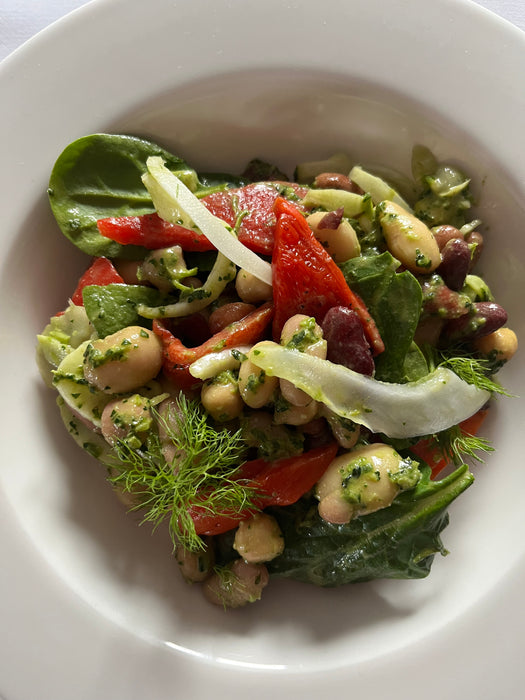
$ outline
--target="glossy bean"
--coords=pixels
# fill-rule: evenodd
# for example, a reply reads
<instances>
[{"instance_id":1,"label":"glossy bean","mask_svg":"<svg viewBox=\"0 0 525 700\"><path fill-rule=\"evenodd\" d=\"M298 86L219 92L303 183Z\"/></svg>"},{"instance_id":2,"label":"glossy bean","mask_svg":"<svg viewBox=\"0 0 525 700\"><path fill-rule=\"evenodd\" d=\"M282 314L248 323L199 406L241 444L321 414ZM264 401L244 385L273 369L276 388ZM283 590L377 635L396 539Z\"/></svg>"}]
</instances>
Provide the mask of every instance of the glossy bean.
<instances>
[{"instance_id":1,"label":"glossy bean","mask_svg":"<svg viewBox=\"0 0 525 700\"><path fill-rule=\"evenodd\" d=\"M205 541L205 548L196 552L190 551L178 544L175 549L175 558L184 579L189 583L197 583L206 580L211 574L215 561L214 551L209 541Z\"/></svg>"},{"instance_id":2,"label":"glossy bean","mask_svg":"<svg viewBox=\"0 0 525 700\"><path fill-rule=\"evenodd\" d=\"M341 216L337 216L337 212L316 212L307 217L307 221L315 236L331 256L337 263L341 263L352 258L357 257L360 253L360 244L355 230L347 219L342 218L342 209ZM334 215L332 219L329 218Z\"/></svg>"},{"instance_id":3,"label":"glossy bean","mask_svg":"<svg viewBox=\"0 0 525 700\"><path fill-rule=\"evenodd\" d=\"M84 356L84 375L87 381L101 391L108 393L123 393L133 391L144 385L152 379L159 373L162 363L162 348L160 340L150 330L137 326L130 326L104 338L92 341L87 347Z\"/></svg>"},{"instance_id":4,"label":"glossy bean","mask_svg":"<svg viewBox=\"0 0 525 700\"><path fill-rule=\"evenodd\" d=\"M448 321L444 327L442 337L447 342L454 342L462 340L471 341L479 339L492 333L505 325L507 321L507 314L504 308L495 302L477 302L473 304L472 312L459 318Z\"/></svg>"},{"instance_id":5,"label":"glossy bean","mask_svg":"<svg viewBox=\"0 0 525 700\"><path fill-rule=\"evenodd\" d=\"M512 358L518 349L518 340L514 331L506 327L502 327L497 330L478 339L475 344L477 350L478 350L489 359L493 359L502 363L506 362Z\"/></svg>"},{"instance_id":6,"label":"glossy bean","mask_svg":"<svg viewBox=\"0 0 525 700\"><path fill-rule=\"evenodd\" d=\"M415 486L420 477L420 473L415 462L407 463L389 444L374 443L351 450L335 458L319 481L316 487L316 494L319 500L319 513L322 518L334 524L344 524L356 516L368 514L389 506L399 491Z\"/></svg>"},{"instance_id":7,"label":"glossy bean","mask_svg":"<svg viewBox=\"0 0 525 700\"><path fill-rule=\"evenodd\" d=\"M184 419L184 415L179 403L175 398L169 397L162 402L158 408L157 428L160 441L162 454L167 462L174 466L186 455L175 443L176 439L180 436Z\"/></svg>"},{"instance_id":8,"label":"glossy bean","mask_svg":"<svg viewBox=\"0 0 525 700\"><path fill-rule=\"evenodd\" d=\"M370 348L366 340L361 322L356 312L346 307L334 307L326 313L321 325L324 337L327 342L327 359L333 363L340 364L361 374L372 376L374 372L375 366Z\"/></svg>"},{"instance_id":9,"label":"glossy bean","mask_svg":"<svg viewBox=\"0 0 525 700\"><path fill-rule=\"evenodd\" d=\"M137 394L128 397L111 401L103 408L101 419L101 431L103 436L109 444L113 445L120 441L125 441L132 447L139 448L151 428L152 420L150 408L150 401L145 397Z\"/></svg>"},{"instance_id":10,"label":"glossy bean","mask_svg":"<svg viewBox=\"0 0 525 700\"><path fill-rule=\"evenodd\" d=\"M280 340L282 345L291 346L305 353L326 360L327 343L323 338L322 328L311 317L301 314L296 314L287 320L282 329ZM305 407L311 402L311 397L288 380L280 379L279 384L282 395L292 406Z\"/></svg>"},{"instance_id":11,"label":"glossy bean","mask_svg":"<svg viewBox=\"0 0 525 700\"><path fill-rule=\"evenodd\" d=\"M245 270L241 269L237 273L235 286L237 294L243 302L250 304L258 304L272 299L273 291L271 286L256 277L251 273Z\"/></svg>"},{"instance_id":12,"label":"glossy bean","mask_svg":"<svg viewBox=\"0 0 525 700\"><path fill-rule=\"evenodd\" d=\"M317 401L310 399L306 405L300 406L290 404L289 406L284 408L280 407L274 414L274 421L276 425L288 425L301 426L310 423L317 415L319 405Z\"/></svg>"},{"instance_id":13,"label":"glossy bean","mask_svg":"<svg viewBox=\"0 0 525 700\"><path fill-rule=\"evenodd\" d=\"M462 288L471 265L471 250L467 242L462 238L453 238L446 243L441 252L442 260L436 271L440 275L447 286L454 291L458 291Z\"/></svg>"},{"instance_id":14,"label":"glossy bean","mask_svg":"<svg viewBox=\"0 0 525 700\"><path fill-rule=\"evenodd\" d=\"M236 381L230 378L229 373L225 372L220 374L215 378L204 383L201 390L201 402L205 409L215 421L226 422L238 417L241 415L243 408L243 401L239 392L239 388Z\"/></svg>"},{"instance_id":15,"label":"glossy bean","mask_svg":"<svg viewBox=\"0 0 525 700\"><path fill-rule=\"evenodd\" d=\"M422 305L424 313L433 316L437 316L442 319L454 319L468 314L472 304L470 299L467 295L456 292L447 287L441 277L435 274L421 284L423 294Z\"/></svg>"},{"instance_id":16,"label":"glossy bean","mask_svg":"<svg viewBox=\"0 0 525 700\"><path fill-rule=\"evenodd\" d=\"M376 206L379 216L379 222L389 250L407 269L416 274L428 274L434 271L440 263L441 259L439 247L431 230L419 219L399 205L393 202L385 200Z\"/></svg>"},{"instance_id":17,"label":"glossy bean","mask_svg":"<svg viewBox=\"0 0 525 700\"><path fill-rule=\"evenodd\" d=\"M345 175L340 173L325 172L317 175L314 181L314 186L320 189L338 189L356 193L360 193L363 191Z\"/></svg>"},{"instance_id":18,"label":"glossy bean","mask_svg":"<svg viewBox=\"0 0 525 700\"><path fill-rule=\"evenodd\" d=\"M255 310L255 305L242 302L231 302L218 307L211 313L208 321L210 334L213 335L217 333L233 323L240 320Z\"/></svg>"},{"instance_id":19,"label":"glossy bean","mask_svg":"<svg viewBox=\"0 0 525 700\"><path fill-rule=\"evenodd\" d=\"M250 518L241 522L236 530L233 547L246 562L259 563L270 561L281 554L284 549L284 538L276 519L271 515L264 513L257 513Z\"/></svg>"},{"instance_id":20,"label":"glossy bean","mask_svg":"<svg viewBox=\"0 0 525 700\"><path fill-rule=\"evenodd\" d=\"M470 271L474 268L479 260L484 248L484 242L483 235L477 231L473 231L465 237L465 240L470 247L471 251L471 258Z\"/></svg>"},{"instance_id":21,"label":"glossy bean","mask_svg":"<svg viewBox=\"0 0 525 700\"><path fill-rule=\"evenodd\" d=\"M203 583L203 591L207 600L213 604L227 608L233 608L240 607L260 599L263 591L269 581L268 571L264 564L247 563L242 559L238 559L229 564L221 571L215 573Z\"/></svg>"},{"instance_id":22,"label":"glossy bean","mask_svg":"<svg viewBox=\"0 0 525 700\"><path fill-rule=\"evenodd\" d=\"M463 237L459 229L453 226L449 225L441 225L433 228L432 232L441 252L445 246L450 240L457 239L462 239Z\"/></svg>"},{"instance_id":23,"label":"glossy bean","mask_svg":"<svg viewBox=\"0 0 525 700\"><path fill-rule=\"evenodd\" d=\"M280 380L276 377L270 377L261 369L255 365L249 360L244 360L241 364L239 371L238 384L240 395L245 404L252 408L256 409L261 408L270 402L277 390Z\"/></svg>"}]
</instances>

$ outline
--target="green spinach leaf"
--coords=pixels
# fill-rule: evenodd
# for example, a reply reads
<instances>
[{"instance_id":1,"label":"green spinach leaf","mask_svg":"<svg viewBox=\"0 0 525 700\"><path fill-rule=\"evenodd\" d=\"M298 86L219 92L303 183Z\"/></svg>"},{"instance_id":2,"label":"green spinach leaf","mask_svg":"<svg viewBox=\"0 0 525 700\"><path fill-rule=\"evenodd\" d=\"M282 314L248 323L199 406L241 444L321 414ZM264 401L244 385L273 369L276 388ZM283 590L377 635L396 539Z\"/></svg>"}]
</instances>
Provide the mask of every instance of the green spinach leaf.
<instances>
[{"instance_id":1,"label":"green spinach leaf","mask_svg":"<svg viewBox=\"0 0 525 700\"><path fill-rule=\"evenodd\" d=\"M314 499L304 499L293 506L272 509L272 514L276 517L283 532L286 544L283 554L267 564L271 574L326 587L377 579L393 578L406 579L427 577L436 553L447 554L439 535L448 523L447 508L452 501L471 485L474 479L467 466L463 465L441 481L431 481L429 467L422 468L423 475L415 489L401 493L391 506L341 525L330 524L319 517Z\"/></svg>"},{"instance_id":2,"label":"green spinach leaf","mask_svg":"<svg viewBox=\"0 0 525 700\"><path fill-rule=\"evenodd\" d=\"M110 134L93 134L79 139L67 146L56 161L50 177L48 192L51 208L60 228L67 238L88 255L114 257L141 257L142 249L131 246L123 246L100 235L96 225L98 219L114 216L142 215L153 212L154 208L150 197L141 180L141 176L146 170L146 161L149 156L158 155L164 159L168 168L174 171L189 169L184 161L168 152L156 144L136 137Z\"/></svg>"},{"instance_id":3,"label":"green spinach leaf","mask_svg":"<svg viewBox=\"0 0 525 700\"><path fill-rule=\"evenodd\" d=\"M421 286L413 275L408 271L398 273L399 262L387 251L379 255L366 255L351 259L342 264L341 268L349 285L364 301L377 325L385 346L385 351L376 358L376 378L383 381L394 382L405 382L414 378L413 371L414 366L410 362L410 374L405 365L407 355L411 349L414 335L421 314L422 297Z\"/></svg>"},{"instance_id":4,"label":"green spinach leaf","mask_svg":"<svg viewBox=\"0 0 525 700\"><path fill-rule=\"evenodd\" d=\"M93 285L86 286L83 290L83 301L86 312L99 337L102 338L130 325L138 325L150 327L151 323L137 314L137 306L141 304L159 306L165 297L156 289L140 285L112 284L103 286Z\"/></svg>"}]
</instances>

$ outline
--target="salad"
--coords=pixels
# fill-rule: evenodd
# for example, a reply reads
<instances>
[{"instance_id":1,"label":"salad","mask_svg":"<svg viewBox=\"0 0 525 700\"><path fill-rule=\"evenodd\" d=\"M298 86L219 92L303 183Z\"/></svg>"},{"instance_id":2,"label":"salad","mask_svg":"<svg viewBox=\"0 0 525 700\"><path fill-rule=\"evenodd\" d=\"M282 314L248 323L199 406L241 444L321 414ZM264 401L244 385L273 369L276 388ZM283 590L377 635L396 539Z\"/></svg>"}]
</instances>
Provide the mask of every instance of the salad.
<instances>
[{"instance_id":1,"label":"salad","mask_svg":"<svg viewBox=\"0 0 525 700\"><path fill-rule=\"evenodd\" d=\"M475 268L483 250L482 222L473 217L469 178L452 165L439 162L425 146L413 147L411 182L354 164L345 154L298 165L291 180L274 165L255 159L240 176L199 172L155 143L128 135L96 134L77 139L60 154L49 179L49 201L59 228L89 259L76 288L38 336L37 357L42 377L55 391L63 423L78 445L104 466L109 482L126 507L141 514L143 522L169 528L179 569L187 582L200 584L208 601L229 608L256 601L272 577L286 577L326 587L379 578L421 578L428 575L435 555L447 553L441 538L450 505L475 479L467 464L493 449L479 431L494 395L508 395L494 377L517 350L517 337L507 325L507 315Z\"/></svg>"}]
</instances>

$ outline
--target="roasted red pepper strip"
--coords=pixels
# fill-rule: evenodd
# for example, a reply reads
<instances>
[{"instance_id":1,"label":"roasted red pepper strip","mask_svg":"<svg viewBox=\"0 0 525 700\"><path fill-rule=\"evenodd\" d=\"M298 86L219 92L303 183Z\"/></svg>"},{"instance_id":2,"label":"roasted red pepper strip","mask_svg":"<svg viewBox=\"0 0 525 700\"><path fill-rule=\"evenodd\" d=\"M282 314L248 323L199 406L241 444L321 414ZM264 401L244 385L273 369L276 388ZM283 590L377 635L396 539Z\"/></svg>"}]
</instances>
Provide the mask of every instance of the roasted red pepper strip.
<instances>
[{"instance_id":1,"label":"roasted red pepper strip","mask_svg":"<svg viewBox=\"0 0 525 700\"><path fill-rule=\"evenodd\" d=\"M338 447L335 442L313 449L303 454L270 462L259 459L245 463L239 470L239 479L246 480L247 485L255 489L259 495L254 500L254 504L258 509L270 506L283 506L293 504L313 487L319 480L335 457ZM254 512L247 509L237 514L210 514L203 508L196 506L190 511L198 535L216 535L233 529L242 521L250 517Z\"/></svg>"},{"instance_id":2,"label":"roasted red pepper strip","mask_svg":"<svg viewBox=\"0 0 525 700\"><path fill-rule=\"evenodd\" d=\"M76 306L83 306L82 292L85 286L94 285L103 286L116 283L124 283L124 281L115 268L110 260L104 257L95 258L91 265L81 277L73 294L71 300Z\"/></svg>"},{"instance_id":3,"label":"roasted red pepper strip","mask_svg":"<svg viewBox=\"0 0 525 700\"><path fill-rule=\"evenodd\" d=\"M192 362L208 353L245 344L250 345L254 344L263 338L267 327L271 321L274 313L273 305L269 303L263 305L240 320L229 325L211 337L201 345L193 348L188 348L177 338L158 320L153 321L153 331L161 339L163 346L163 371L174 383L178 387L182 389L188 389L201 383L189 374L189 367Z\"/></svg>"},{"instance_id":4,"label":"roasted red pepper strip","mask_svg":"<svg viewBox=\"0 0 525 700\"><path fill-rule=\"evenodd\" d=\"M170 223L160 218L156 213L137 216L113 217L97 220L97 227L101 235L124 245L136 245L152 250L178 245L185 251L194 252L202 252L216 249L214 245L202 234L182 226Z\"/></svg>"},{"instance_id":5,"label":"roasted red pepper strip","mask_svg":"<svg viewBox=\"0 0 525 700\"><path fill-rule=\"evenodd\" d=\"M376 325L364 303L349 287L340 269L322 245L315 237L301 212L293 205L279 196L274 204L277 217L277 225L275 229L275 246L272 260L273 290L275 313L273 324L274 339L279 340L282 328L287 319L298 313L314 316L320 324L329 309L335 306L351 307L358 315L373 354L377 355L384 350L384 345Z\"/></svg>"},{"instance_id":6,"label":"roasted red pepper strip","mask_svg":"<svg viewBox=\"0 0 525 700\"><path fill-rule=\"evenodd\" d=\"M240 224L237 233L239 241L252 251L262 255L271 255L274 247L274 231L276 223L274 208L275 201L282 186L286 186L299 197L303 197L308 189L294 183L266 183L262 182L250 184L241 188L236 188L210 194L201 200L213 214L233 227L237 224L237 219L241 216Z\"/></svg>"},{"instance_id":7,"label":"roasted red pepper strip","mask_svg":"<svg viewBox=\"0 0 525 700\"><path fill-rule=\"evenodd\" d=\"M265 506L286 506L294 503L317 483L335 457L338 450L338 444L333 442L300 455L282 459L269 463L259 460L264 466L253 480L253 485L262 495L262 501ZM255 465L248 462L245 468L253 469Z\"/></svg>"},{"instance_id":8,"label":"roasted red pepper strip","mask_svg":"<svg viewBox=\"0 0 525 700\"><path fill-rule=\"evenodd\" d=\"M413 446L411 450L416 456L421 458L431 469L431 478L435 479L441 471L447 467L450 462L450 457L446 456L436 443L436 441L431 437L422 439ZM482 409L459 424L461 431L464 435L474 436L478 433L480 428L488 413L488 409Z\"/></svg>"}]
</instances>

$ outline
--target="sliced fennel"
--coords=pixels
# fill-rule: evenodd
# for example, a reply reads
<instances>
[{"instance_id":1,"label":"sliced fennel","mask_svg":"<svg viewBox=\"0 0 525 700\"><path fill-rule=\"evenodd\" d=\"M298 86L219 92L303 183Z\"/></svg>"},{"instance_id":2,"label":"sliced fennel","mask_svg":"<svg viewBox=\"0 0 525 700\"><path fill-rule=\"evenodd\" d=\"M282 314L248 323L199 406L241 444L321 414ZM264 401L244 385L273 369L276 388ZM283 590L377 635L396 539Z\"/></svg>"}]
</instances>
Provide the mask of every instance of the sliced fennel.
<instances>
[{"instance_id":1,"label":"sliced fennel","mask_svg":"<svg viewBox=\"0 0 525 700\"><path fill-rule=\"evenodd\" d=\"M253 363L263 369L268 375L286 379L305 392L315 400L321 402L338 415L365 426L374 432L397 438L408 438L440 432L471 416L485 404L490 397L490 393L466 383L450 370L440 367L419 381L402 384L385 383L357 373L345 367L279 345L270 341L264 341L254 346L248 356Z\"/></svg>"},{"instance_id":2,"label":"sliced fennel","mask_svg":"<svg viewBox=\"0 0 525 700\"><path fill-rule=\"evenodd\" d=\"M208 353L195 361L190 365L189 371L193 377L204 380L216 377L221 371L238 369L242 361L247 355L251 346L245 345L232 348L228 348L215 352Z\"/></svg>"},{"instance_id":3,"label":"sliced fennel","mask_svg":"<svg viewBox=\"0 0 525 700\"><path fill-rule=\"evenodd\" d=\"M83 420L96 427L100 427L102 411L112 397L108 394L97 391L89 385L84 376L84 353L90 341L86 340L64 358L54 373L53 384L69 409Z\"/></svg>"},{"instance_id":4,"label":"sliced fennel","mask_svg":"<svg viewBox=\"0 0 525 700\"><path fill-rule=\"evenodd\" d=\"M219 297L229 282L235 278L236 272L235 265L225 256L219 251L216 260L203 286L197 288L187 296L172 304L155 307L139 304L136 311L142 316L150 319L183 317L204 309Z\"/></svg>"},{"instance_id":5,"label":"sliced fennel","mask_svg":"<svg viewBox=\"0 0 525 700\"><path fill-rule=\"evenodd\" d=\"M369 193L375 205L382 201L387 200L392 201L408 211L412 211L410 205L401 197L402 196L384 180L378 176L372 174L365 170L360 165L355 165L350 172L349 178L363 190Z\"/></svg>"},{"instance_id":6,"label":"sliced fennel","mask_svg":"<svg viewBox=\"0 0 525 700\"><path fill-rule=\"evenodd\" d=\"M343 208L344 217L355 218L364 211L366 204L365 199L362 195L342 190L328 188L326 189L309 189L302 201L307 208L313 208L320 207L328 211Z\"/></svg>"},{"instance_id":7,"label":"sliced fennel","mask_svg":"<svg viewBox=\"0 0 525 700\"><path fill-rule=\"evenodd\" d=\"M186 187L182 181L165 166L162 158L158 156L150 156L147 161L148 172L143 175L142 180L150 195L160 217L172 223L181 223L185 226L191 228L197 227L222 254L234 263L268 284L272 284L272 276L270 264L251 251L240 242L228 226L221 220L212 214L198 198Z\"/></svg>"}]
</instances>

